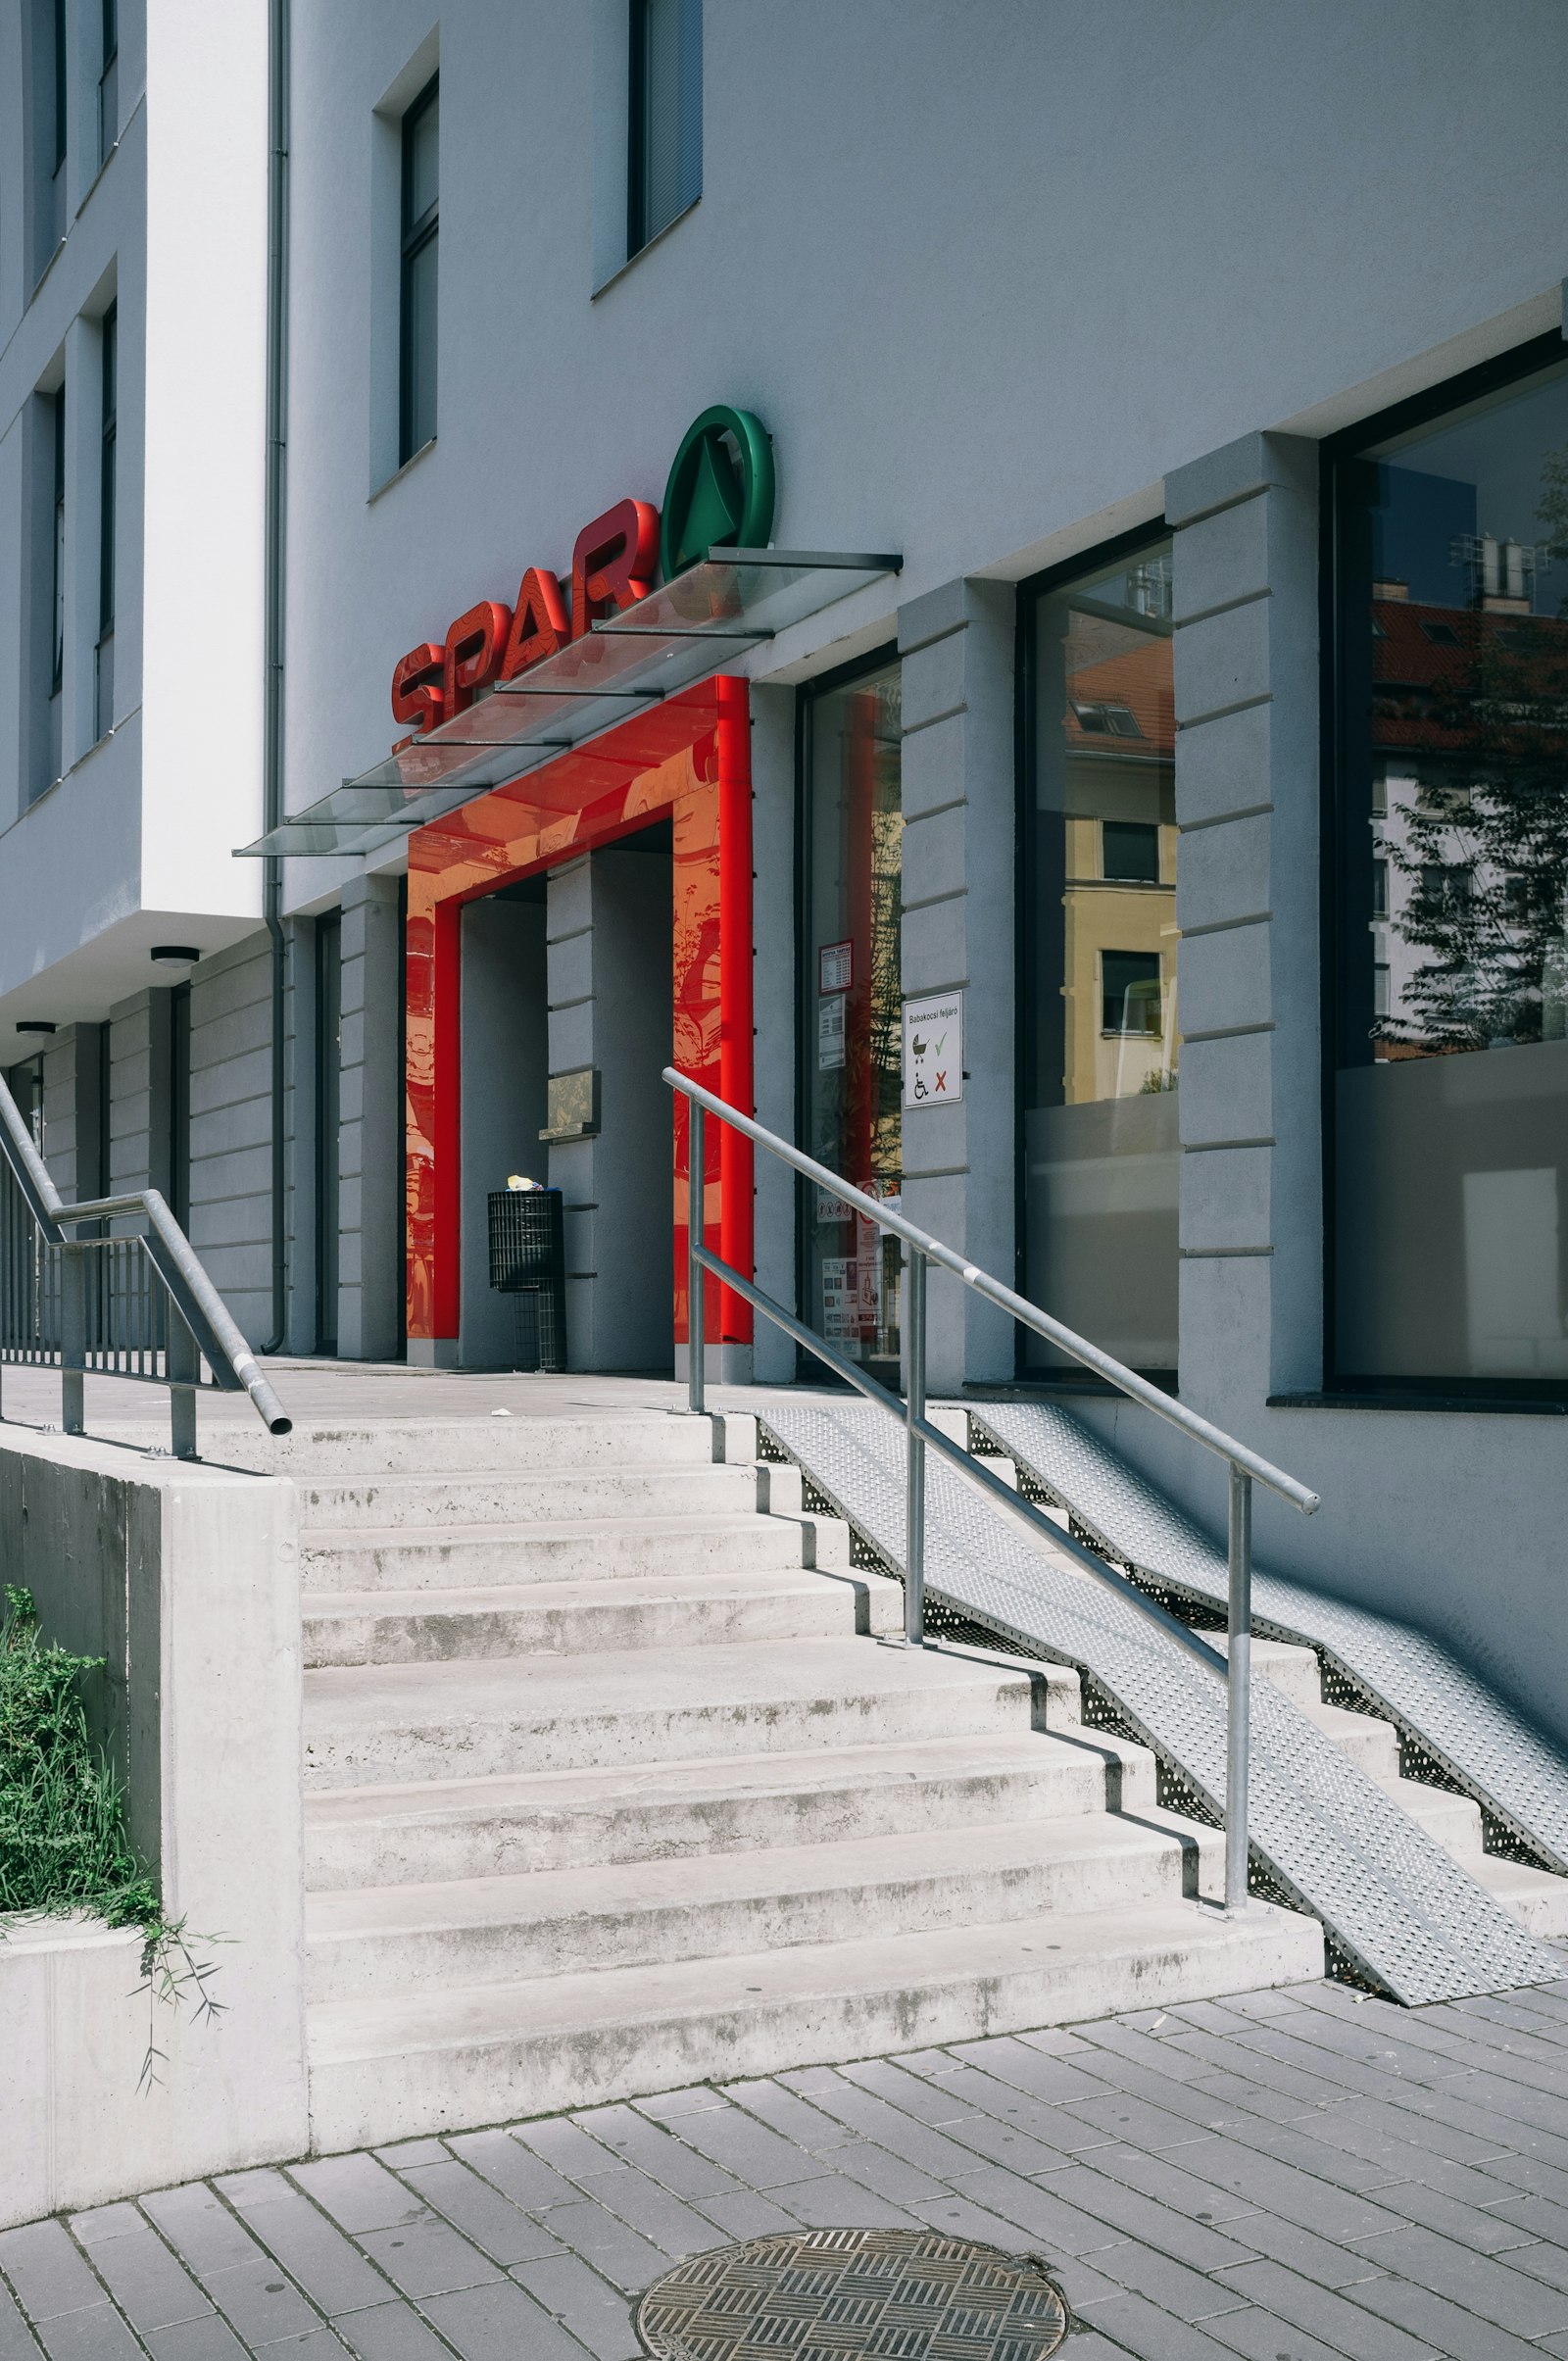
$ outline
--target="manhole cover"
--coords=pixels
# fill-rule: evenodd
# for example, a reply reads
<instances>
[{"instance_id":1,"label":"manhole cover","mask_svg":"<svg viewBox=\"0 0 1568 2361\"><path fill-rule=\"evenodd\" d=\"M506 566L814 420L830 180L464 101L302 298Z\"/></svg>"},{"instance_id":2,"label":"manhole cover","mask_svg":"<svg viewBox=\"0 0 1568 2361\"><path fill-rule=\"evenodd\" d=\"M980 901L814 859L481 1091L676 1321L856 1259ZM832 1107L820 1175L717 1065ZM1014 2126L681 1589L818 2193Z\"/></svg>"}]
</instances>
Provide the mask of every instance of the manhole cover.
<instances>
[{"instance_id":1,"label":"manhole cover","mask_svg":"<svg viewBox=\"0 0 1568 2361\"><path fill-rule=\"evenodd\" d=\"M1041 2361L1057 2350L1068 2327L1064 2302L1041 2266L1031 2259L932 2231L824 2230L772 2237L691 2257L648 2289L635 2319L645 2349L659 2361L864 2361L871 2355L891 2361Z\"/></svg>"}]
</instances>

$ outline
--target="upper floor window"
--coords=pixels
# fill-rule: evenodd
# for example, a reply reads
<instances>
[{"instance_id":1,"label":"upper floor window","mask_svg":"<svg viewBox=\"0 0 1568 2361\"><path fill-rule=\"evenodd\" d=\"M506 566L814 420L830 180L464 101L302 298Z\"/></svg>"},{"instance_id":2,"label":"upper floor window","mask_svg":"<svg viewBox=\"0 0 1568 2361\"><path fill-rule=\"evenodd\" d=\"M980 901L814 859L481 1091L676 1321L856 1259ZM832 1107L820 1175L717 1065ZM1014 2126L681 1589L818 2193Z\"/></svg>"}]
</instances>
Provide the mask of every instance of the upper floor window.
<instances>
[{"instance_id":1,"label":"upper floor window","mask_svg":"<svg viewBox=\"0 0 1568 2361\"><path fill-rule=\"evenodd\" d=\"M57 696L63 687L66 600L65 581L66 540L66 391L63 383L52 396L53 535L52 579L52 627L51 697Z\"/></svg>"},{"instance_id":2,"label":"upper floor window","mask_svg":"<svg viewBox=\"0 0 1568 2361\"><path fill-rule=\"evenodd\" d=\"M405 114L402 124L402 244L400 324L400 466L434 437L436 431L439 185L439 113L438 78L434 76Z\"/></svg>"},{"instance_id":3,"label":"upper floor window","mask_svg":"<svg viewBox=\"0 0 1568 2361\"><path fill-rule=\"evenodd\" d=\"M1343 1383L1435 1390L1568 1390L1568 365L1540 366L1501 383L1496 370L1343 439L1333 456L1336 590L1337 860L1332 1078L1335 1179L1333 1370Z\"/></svg>"},{"instance_id":4,"label":"upper floor window","mask_svg":"<svg viewBox=\"0 0 1568 2361\"><path fill-rule=\"evenodd\" d=\"M702 190L702 0L631 0L630 31L627 255L639 252L697 199Z\"/></svg>"},{"instance_id":5,"label":"upper floor window","mask_svg":"<svg viewBox=\"0 0 1568 2361\"><path fill-rule=\"evenodd\" d=\"M118 0L101 0L101 60L98 89L99 134L99 161L104 162L118 137L119 127L118 75Z\"/></svg>"},{"instance_id":6,"label":"upper floor window","mask_svg":"<svg viewBox=\"0 0 1568 2361\"><path fill-rule=\"evenodd\" d=\"M102 392L101 416L99 552L99 627L95 671L95 737L102 737L109 729L113 715L113 646L116 612L116 551L118 320L117 308L112 306L103 320L101 335Z\"/></svg>"},{"instance_id":7,"label":"upper floor window","mask_svg":"<svg viewBox=\"0 0 1568 2361\"><path fill-rule=\"evenodd\" d=\"M53 0L53 84L54 143L53 170L57 176L65 165L68 147L68 90L66 0Z\"/></svg>"}]
</instances>

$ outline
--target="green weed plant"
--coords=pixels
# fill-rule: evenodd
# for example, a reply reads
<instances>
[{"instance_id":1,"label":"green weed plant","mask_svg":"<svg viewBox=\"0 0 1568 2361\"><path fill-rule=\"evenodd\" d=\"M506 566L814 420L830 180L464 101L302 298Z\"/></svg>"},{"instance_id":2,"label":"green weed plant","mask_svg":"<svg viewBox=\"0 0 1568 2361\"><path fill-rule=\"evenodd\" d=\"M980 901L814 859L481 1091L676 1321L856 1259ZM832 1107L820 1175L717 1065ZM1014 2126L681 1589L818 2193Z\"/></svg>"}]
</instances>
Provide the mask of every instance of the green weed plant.
<instances>
[{"instance_id":1,"label":"green weed plant","mask_svg":"<svg viewBox=\"0 0 1568 2361\"><path fill-rule=\"evenodd\" d=\"M191 1953L184 1922L166 1918L155 1877L130 1848L125 1829L123 1784L89 1735L80 1685L104 1660L76 1655L43 1639L31 1594L8 1584L0 1626L0 1940L10 1917L34 1914L92 1915L117 1928L139 1928L144 1938L139 1968L150 2002L149 2045L141 2076L144 2086L158 2082L166 2055L153 2039L153 2005L190 2000L199 2015L216 2016L221 2005L211 1989L216 1965Z\"/></svg>"}]
</instances>

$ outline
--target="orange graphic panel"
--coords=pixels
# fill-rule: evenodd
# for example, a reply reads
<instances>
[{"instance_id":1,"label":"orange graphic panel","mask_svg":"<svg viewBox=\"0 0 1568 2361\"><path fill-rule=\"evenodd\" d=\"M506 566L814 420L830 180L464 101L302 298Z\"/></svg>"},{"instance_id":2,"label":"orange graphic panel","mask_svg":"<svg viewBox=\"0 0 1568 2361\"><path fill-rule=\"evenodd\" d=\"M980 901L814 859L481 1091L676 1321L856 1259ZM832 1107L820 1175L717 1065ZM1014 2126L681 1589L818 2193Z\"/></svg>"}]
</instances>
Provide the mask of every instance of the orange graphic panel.
<instances>
[{"instance_id":1,"label":"orange graphic panel","mask_svg":"<svg viewBox=\"0 0 1568 2361\"><path fill-rule=\"evenodd\" d=\"M749 716L746 682L724 676L670 698L577 751L479 798L411 836L407 931L406 1183L408 1334L411 1339L456 1339L461 1296L461 968L459 915L462 905L669 815L673 836L672 988L674 1064L750 1114L752 1110L752 878ZM753 1273L752 1147L729 1129L710 1124L704 1228L709 1246L748 1277ZM687 1340L687 1102L672 1104L672 1216L676 1341ZM751 1341L750 1309L728 1290L709 1287L705 1327L709 1342Z\"/></svg>"}]
</instances>

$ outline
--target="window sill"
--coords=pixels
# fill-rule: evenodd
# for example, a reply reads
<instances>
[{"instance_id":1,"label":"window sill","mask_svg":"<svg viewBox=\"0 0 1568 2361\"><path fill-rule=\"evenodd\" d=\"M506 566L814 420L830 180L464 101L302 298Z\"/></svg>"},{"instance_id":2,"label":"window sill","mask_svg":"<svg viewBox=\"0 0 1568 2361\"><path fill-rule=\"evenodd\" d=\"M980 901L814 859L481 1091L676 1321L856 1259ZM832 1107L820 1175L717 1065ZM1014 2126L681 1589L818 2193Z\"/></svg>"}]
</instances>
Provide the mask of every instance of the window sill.
<instances>
[{"instance_id":1,"label":"window sill","mask_svg":"<svg viewBox=\"0 0 1568 2361\"><path fill-rule=\"evenodd\" d=\"M700 192L659 231L632 254L628 255L610 274L591 289L590 300L596 301L611 289L647 256L660 246L701 204L702 196Z\"/></svg>"},{"instance_id":2,"label":"window sill","mask_svg":"<svg viewBox=\"0 0 1568 2361\"><path fill-rule=\"evenodd\" d=\"M1568 1397L1557 1399L1505 1398L1380 1392L1306 1390L1266 1397L1265 1406L1272 1408L1310 1408L1364 1411L1543 1416L1568 1416Z\"/></svg>"},{"instance_id":3,"label":"window sill","mask_svg":"<svg viewBox=\"0 0 1568 2361\"><path fill-rule=\"evenodd\" d=\"M404 461L391 474L367 495L367 505L371 505L389 491L418 464L435 446L439 437L432 435Z\"/></svg>"}]
</instances>

